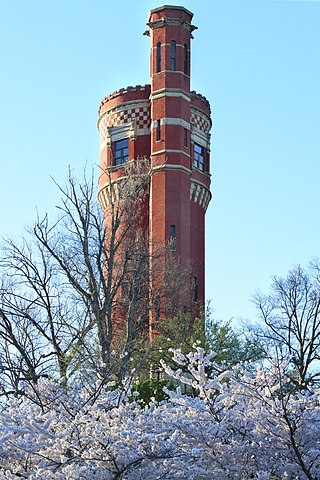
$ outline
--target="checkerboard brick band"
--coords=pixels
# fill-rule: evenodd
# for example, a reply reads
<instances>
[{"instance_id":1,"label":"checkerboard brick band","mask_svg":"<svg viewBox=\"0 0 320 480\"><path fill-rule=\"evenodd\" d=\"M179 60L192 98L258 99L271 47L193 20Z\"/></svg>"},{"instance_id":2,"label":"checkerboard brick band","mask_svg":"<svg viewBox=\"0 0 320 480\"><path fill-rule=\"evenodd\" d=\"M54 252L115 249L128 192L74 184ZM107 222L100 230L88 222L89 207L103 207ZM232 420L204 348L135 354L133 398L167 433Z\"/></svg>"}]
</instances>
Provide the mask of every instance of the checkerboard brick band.
<instances>
[{"instance_id":1,"label":"checkerboard brick band","mask_svg":"<svg viewBox=\"0 0 320 480\"><path fill-rule=\"evenodd\" d=\"M101 120L99 125L101 146L105 144L107 137L107 128L116 126L120 126L129 123L133 123L139 136L139 130L143 130L143 134L151 127L151 118L150 105L137 106L139 107L134 106L126 108L121 107L110 110ZM209 132L211 128L209 120L195 111L194 112L191 108L190 123L205 133Z\"/></svg>"},{"instance_id":2,"label":"checkerboard brick band","mask_svg":"<svg viewBox=\"0 0 320 480\"><path fill-rule=\"evenodd\" d=\"M145 134L150 128L151 123L150 114L150 106L148 102L146 104L138 106L133 105L131 106L121 107L115 108L106 113L101 119L99 123L100 137L100 146L103 147L107 140L107 128L114 127L124 125L129 123L133 124L136 130L137 135L141 134Z\"/></svg>"},{"instance_id":3,"label":"checkerboard brick band","mask_svg":"<svg viewBox=\"0 0 320 480\"><path fill-rule=\"evenodd\" d=\"M190 123L192 124L200 130L204 132L205 133L209 133L211 126L208 120L206 120L203 116L198 114L194 111L191 110L191 114Z\"/></svg>"},{"instance_id":4,"label":"checkerboard brick band","mask_svg":"<svg viewBox=\"0 0 320 480\"><path fill-rule=\"evenodd\" d=\"M145 105L147 106L124 108L126 109L121 108L110 111L106 116L105 121L105 127L118 126L133 121L134 121L137 129L143 129L150 128L150 105Z\"/></svg>"}]
</instances>

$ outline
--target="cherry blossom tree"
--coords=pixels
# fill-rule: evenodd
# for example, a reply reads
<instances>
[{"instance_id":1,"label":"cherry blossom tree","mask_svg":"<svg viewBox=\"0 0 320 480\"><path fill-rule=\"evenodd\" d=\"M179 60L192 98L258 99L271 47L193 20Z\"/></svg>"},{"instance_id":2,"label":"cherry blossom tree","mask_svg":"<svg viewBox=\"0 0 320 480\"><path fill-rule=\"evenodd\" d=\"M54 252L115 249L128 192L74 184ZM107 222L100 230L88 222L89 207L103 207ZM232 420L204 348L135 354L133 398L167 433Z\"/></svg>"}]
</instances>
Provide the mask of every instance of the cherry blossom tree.
<instances>
[{"instance_id":1,"label":"cherry blossom tree","mask_svg":"<svg viewBox=\"0 0 320 480\"><path fill-rule=\"evenodd\" d=\"M162 364L166 374L176 382L175 390L166 389L169 399L158 403L152 400L146 407L132 391L130 380L120 389L114 389L111 384L101 386L98 396L87 391L68 391L45 379L38 383L37 397L41 402L26 398L10 400L7 408L0 415L0 473L3 479L96 479L103 480L116 479L137 480L143 478L154 480L161 478L173 479L266 480L286 479L318 480L320 468L320 418L319 391L298 392L293 389L288 372L289 364L275 359L271 364L252 371L241 365L225 372L216 362L214 353L206 354L202 347L196 345L189 355L175 349L170 365ZM187 393L180 393L183 385Z\"/></svg>"}]
</instances>

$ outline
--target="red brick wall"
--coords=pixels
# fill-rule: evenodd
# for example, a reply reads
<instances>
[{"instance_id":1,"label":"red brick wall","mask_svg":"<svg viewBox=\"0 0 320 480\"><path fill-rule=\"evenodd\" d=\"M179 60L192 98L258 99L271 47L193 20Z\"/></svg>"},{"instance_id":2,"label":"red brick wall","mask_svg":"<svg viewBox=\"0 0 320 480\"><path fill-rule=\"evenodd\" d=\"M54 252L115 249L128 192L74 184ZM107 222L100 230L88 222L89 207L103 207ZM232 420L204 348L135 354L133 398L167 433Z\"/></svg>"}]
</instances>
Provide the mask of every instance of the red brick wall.
<instances>
[{"instance_id":1,"label":"red brick wall","mask_svg":"<svg viewBox=\"0 0 320 480\"><path fill-rule=\"evenodd\" d=\"M148 20L148 34L150 38L150 85L124 88L113 93L102 100L99 109L98 127L100 131L101 151L100 157L102 173L99 182L100 191L106 188L110 178L102 171L112 166L112 131L112 127L129 126L129 159L148 157L154 170L152 175L148 202L145 206L141 225L149 231L151 252L159 246L168 246L171 224L176 226L176 259L180 262L182 270L190 266L189 287L189 298L185 301L187 309L193 307L192 279L197 276L199 301L204 302L205 296L204 273L205 269L204 258L205 211L210 199L210 130L212 125L208 100L194 91L190 92L190 42L194 28L191 23L193 14L182 7L160 7L151 11ZM205 169L201 171L194 167L193 154L194 142L204 147L205 157ZM175 71L171 70L171 41L176 41L176 56ZM120 177L124 168L111 168L111 180ZM157 54L159 41L161 45L161 71L157 73ZM187 48L187 72L184 71L185 53L185 44ZM157 120L160 120L160 140L157 140ZM187 146L185 146L185 128L187 135Z\"/></svg>"}]
</instances>

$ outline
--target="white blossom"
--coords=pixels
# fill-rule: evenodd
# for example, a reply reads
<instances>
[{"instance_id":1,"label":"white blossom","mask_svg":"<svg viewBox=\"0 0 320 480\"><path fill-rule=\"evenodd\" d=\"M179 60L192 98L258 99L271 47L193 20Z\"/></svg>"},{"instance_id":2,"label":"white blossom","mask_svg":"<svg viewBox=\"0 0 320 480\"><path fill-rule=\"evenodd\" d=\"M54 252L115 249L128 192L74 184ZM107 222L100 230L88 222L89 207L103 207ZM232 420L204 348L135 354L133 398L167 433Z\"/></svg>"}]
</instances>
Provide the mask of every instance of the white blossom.
<instances>
[{"instance_id":1,"label":"white blossom","mask_svg":"<svg viewBox=\"0 0 320 480\"><path fill-rule=\"evenodd\" d=\"M59 480L109 480L117 478L125 480L158 479L280 480L317 480L320 469L320 422L319 391L293 392L287 387L285 372L286 365L274 365L254 372L238 367L223 373L214 362L214 354L208 354L197 344L187 356L179 350L173 351L173 362L171 366L163 364L166 374L172 377L177 384L175 391L166 389L169 399L158 404L153 398L148 406L141 406L136 393L131 392L132 379L128 379L120 389L101 388L96 398L87 392L70 391L49 381L39 383L36 396L29 393L28 397L11 399L0 415L0 479Z\"/></svg>"}]
</instances>

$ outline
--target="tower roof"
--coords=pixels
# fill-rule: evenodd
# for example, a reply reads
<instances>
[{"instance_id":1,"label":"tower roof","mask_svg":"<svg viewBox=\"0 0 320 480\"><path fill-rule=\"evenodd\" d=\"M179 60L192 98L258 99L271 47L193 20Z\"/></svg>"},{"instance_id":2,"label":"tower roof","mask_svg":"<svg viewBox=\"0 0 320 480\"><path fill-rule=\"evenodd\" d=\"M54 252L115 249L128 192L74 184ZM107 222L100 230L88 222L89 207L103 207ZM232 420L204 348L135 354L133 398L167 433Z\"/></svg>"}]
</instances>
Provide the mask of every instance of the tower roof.
<instances>
[{"instance_id":1,"label":"tower roof","mask_svg":"<svg viewBox=\"0 0 320 480\"><path fill-rule=\"evenodd\" d=\"M184 7L180 6L168 5L164 5L151 10L150 10L147 24L149 29L143 34L149 36L150 34L150 29L160 28L166 25L175 25L173 26L181 25L190 30L191 38L193 38L191 32L198 28L190 23L193 17L193 13L188 10ZM170 18L165 15L170 14Z\"/></svg>"},{"instance_id":2,"label":"tower roof","mask_svg":"<svg viewBox=\"0 0 320 480\"><path fill-rule=\"evenodd\" d=\"M193 17L193 13L184 7L182 6L167 5L163 5L163 6L158 7L151 10L149 16L154 13L167 9L175 10L179 10L183 11L192 17Z\"/></svg>"}]
</instances>

